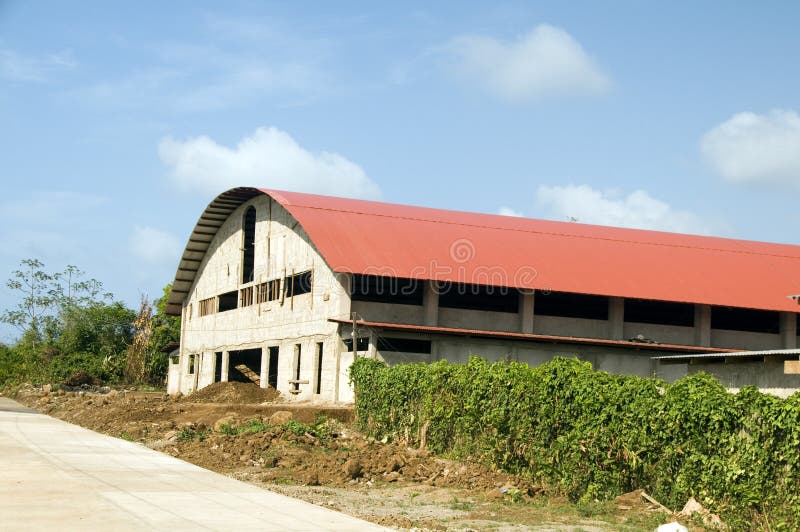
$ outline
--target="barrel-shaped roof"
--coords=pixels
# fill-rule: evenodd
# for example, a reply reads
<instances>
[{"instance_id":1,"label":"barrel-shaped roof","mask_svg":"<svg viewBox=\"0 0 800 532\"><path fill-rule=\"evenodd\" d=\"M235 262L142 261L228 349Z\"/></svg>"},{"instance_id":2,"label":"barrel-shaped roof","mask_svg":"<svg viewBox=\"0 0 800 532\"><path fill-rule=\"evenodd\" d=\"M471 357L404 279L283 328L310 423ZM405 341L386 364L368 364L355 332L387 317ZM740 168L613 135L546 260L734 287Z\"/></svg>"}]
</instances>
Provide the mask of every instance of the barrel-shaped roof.
<instances>
[{"instance_id":1,"label":"barrel-shaped roof","mask_svg":"<svg viewBox=\"0 0 800 532\"><path fill-rule=\"evenodd\" d=\"M424 280L450 281L611 296L797 312L800 308L789 296L800 293L800 246L552 221L445 210L266 189L240 188L228 191L215 199L201 216L184 253L169 300L168 311L178 313L195 277L199 261L220 225L235 208L258 194L266 194L279 203L299 222L329 266L336 272L387 275Z\"/></svg>"}]
</instances>

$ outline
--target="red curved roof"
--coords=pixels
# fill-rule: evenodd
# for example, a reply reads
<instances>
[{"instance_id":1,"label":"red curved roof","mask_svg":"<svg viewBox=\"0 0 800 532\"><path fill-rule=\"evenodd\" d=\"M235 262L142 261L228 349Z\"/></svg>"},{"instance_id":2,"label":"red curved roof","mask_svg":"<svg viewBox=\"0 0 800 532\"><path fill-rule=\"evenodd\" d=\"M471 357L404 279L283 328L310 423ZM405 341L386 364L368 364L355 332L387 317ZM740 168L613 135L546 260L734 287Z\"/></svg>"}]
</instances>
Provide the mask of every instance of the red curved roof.
<instances>
[{"instance_id":1,"label":"red curved roof","mask_svg":"<svg viewBox=\"0 0 800 532\"><path fill-rule=\"evenodd\" d=\"M266 189L234 189L228 192L251 197L259 192L270 195L296 218L334 272L370 273L409 278L489 284L502 284L522 289L541 289L589 294L797 312L800 307L786 296L800 293L800 246L719 238L443 210Z\"/></svg>"}]
</instances>

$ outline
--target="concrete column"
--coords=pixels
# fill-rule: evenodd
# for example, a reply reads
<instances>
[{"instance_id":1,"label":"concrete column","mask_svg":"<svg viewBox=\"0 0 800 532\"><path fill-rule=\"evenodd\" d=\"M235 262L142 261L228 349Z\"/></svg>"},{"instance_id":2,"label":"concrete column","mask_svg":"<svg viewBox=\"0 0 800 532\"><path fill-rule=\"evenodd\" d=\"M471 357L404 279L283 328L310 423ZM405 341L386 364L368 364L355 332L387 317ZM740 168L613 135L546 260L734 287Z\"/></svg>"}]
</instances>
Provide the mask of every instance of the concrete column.
<instances>
[{"instance_id":1,"label":"concrete column","mask_svg":"<svg viewBox=\"0 0 800 532\"><path fill-rule=\"evenodd\" d=\"M694 326L695 332L695 345L700 346L707 347L711 345L711 309L710 305L695 304L695 311Z\"/></svg>"},{"instance_id":2,"label":"concrete column","mask_svg":"<svg viewBox=\"0 0 800 532\"><path fill-rule=\"evenodd\" d=\"M519 298L520 332L530 334L534 333L534 292L532 291L520 291Z\"/></svg>"},{"instance_id":3,"label":"concrete column","mask_svg":"<svg viewBox=\"0 0 800 532\"><path fill-rule=\"evenodd\" d=\"M439 297L439 293L434 281L427 281L425 284L423 296L424 317L426 326L438 326Z\"/></svg>"},{"instance_id":4,"label":"concrete column","mask_svg":"<svg viewBox=\"0 0 800 532\"><path fill-rule=\"evenodd\" d=\"M624 340L624 298L618 297L609 297L609 310L608 314L609 338L613 340Z\"/></svg>"},{"instance_id":5,"label":"concrete column","mask_svg":"<svg viewBox=\"0 0 800 532\"><path fill-rule=\"evenodd\" d=\"M261 350L260 369L260 384L259 382L261 388L267 388L268 384L268 366L269 350L267 346L262 346Z\"/></svg>"},{"instance_id":6,"label":"concrete column","mask_svg":"<svg viewBox=\"0 0 800 532\"><path fill-rule=\"evenodd\" d=\"M377 359L377 346L378 338L377 334L374 330L369 333L369 341L367 354L367 358Z\"/></svg>"},{"instance_id":7,"label":"concrete column","mask_svg":"<svg viewBox=\"0 0 800 532\"><path fill-rule=\"evenodd\" d=\"M797 346L797 314L790 312L782 312L780 316L780 330L782 347L786 349L795 349Z\"/></svg>"},{"instance_id":8,"label":"concrete column","mask_svg":"<svg viewBox=\"0 0 800 532\"><path fill-rule=\"evenodd\" d=\"M220 373L220 382L228 382L229 355L229 351L226 350L222 352L221 363L222 365Z\"/></svg>"},{"instance_id":9,"label":"concrete column","mask_svg":"<svg viewBox=\"0 0 800 532\"><path fill-rule=\"evenodd\" d=\"M199 378L202 370L203 354L204 353L200 352L195 355L194 367L193 384L193 389L194 391L198 390L199 386Z\"/></svg>"}]
</instances>

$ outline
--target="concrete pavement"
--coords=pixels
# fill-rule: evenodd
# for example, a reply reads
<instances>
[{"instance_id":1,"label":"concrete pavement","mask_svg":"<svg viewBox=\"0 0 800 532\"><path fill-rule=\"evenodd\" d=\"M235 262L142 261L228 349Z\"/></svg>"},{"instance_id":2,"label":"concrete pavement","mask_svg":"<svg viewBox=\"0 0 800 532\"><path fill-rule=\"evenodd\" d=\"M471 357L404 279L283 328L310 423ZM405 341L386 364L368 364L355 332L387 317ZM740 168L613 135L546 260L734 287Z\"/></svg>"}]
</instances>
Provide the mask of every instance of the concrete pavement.
<instances>
[{"instance_id":1,"label":"concrete pavement","mask_svg":"<svg viewBox=\"0 0 800 532\"><path fill-rule=\"evenodd\" d=\"M212 530L312 531L325 530L360 531L387 530L376 525L327 509L258 488L204 469L137 444L99 434L30 410L9 399L0 397L0 530L80 529L129 530Z\"/></svg>"}]
</instances>

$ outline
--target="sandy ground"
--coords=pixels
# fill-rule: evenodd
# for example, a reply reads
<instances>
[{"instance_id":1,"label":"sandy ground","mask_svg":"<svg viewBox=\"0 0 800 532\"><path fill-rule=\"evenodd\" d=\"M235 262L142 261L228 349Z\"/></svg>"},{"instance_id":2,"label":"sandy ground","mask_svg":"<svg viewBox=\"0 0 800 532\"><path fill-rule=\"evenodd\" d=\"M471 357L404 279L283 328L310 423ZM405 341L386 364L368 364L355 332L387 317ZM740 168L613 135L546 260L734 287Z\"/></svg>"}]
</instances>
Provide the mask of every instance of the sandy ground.
<instances>
[{"instance_id":1,"label":"sandy ground","mask_svg":"<svg viewBox=\"0 0 800 532\"><path fill-rule=\"evenodd\" d=\"M100 432L136 442L226 475L386 526L402 529L435 530L585 530L653 530L660 524L674 520L635 494L612 502L577 505L547 494L544 488L524 479L472 463L447 460L424 451L367 438L352 427L353 409L347 408L282 402L276 392L241 383L219 383L187 397L176 399L154 392L103 390L51 391L49 387L24 387L17 392L15 399L50 415Z\"/></svg>"}]
</instances>

